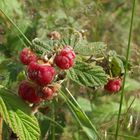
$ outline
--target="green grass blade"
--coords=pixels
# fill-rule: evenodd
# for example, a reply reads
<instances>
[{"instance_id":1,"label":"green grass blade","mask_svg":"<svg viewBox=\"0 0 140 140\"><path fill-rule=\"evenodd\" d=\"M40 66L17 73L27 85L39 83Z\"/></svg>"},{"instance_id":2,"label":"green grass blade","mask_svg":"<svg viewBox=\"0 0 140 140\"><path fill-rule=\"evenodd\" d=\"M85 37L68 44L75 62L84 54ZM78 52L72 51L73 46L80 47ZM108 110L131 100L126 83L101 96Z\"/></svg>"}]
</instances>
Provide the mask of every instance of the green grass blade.
<instances>
[{"instance_id":1,"label":"green grass blade","mask_svg":"<svg viewBox=\"0 0 140 140\"><path fill-rule=\"evenodd\" d=\"M68 93L70 97L70 99L61 91L60 90L60 94L66 102L71 111L79 124L83 130L89 138L90 139L95 139L95 137L97 137L101 140L101 138L98 132L93 124L87 116L84 111L83 111L78 103L72 95L68 89L64 89L66 90L66 93Z\"/></svg>"},{"instance_id":2,"label":"green grass blade","mask_svg":"<svg viewBox=\"0 0 140 140\"><path fill-rule=\"evenodd\" d=\"M133 5L131 19L130 28L128 42L128 43L127 49L126 56L125 71L124 76L122 88L120 102L120 104L118 116L116 129L115 140L119 139L118 138L119 127L120 123L119 124L120 120L121 113L122 107L124 90L126 78L127 70L128 62L130 51L131 37L132 33L133 21L134 17L135 5L135 0L133 0Z\"/></svg>"},{"instance_id":3,"label":"green grass blade","mask_svg":"<svg viewBox=\"0 0 140 140\"><path fill-rule=\"evenodd\" d=\"M10 17L0 8L0 11L9 21L19 32L27 42L31 47L32 45L32 44L29 40L20 29Z\"/></svg>"}]
</instances>

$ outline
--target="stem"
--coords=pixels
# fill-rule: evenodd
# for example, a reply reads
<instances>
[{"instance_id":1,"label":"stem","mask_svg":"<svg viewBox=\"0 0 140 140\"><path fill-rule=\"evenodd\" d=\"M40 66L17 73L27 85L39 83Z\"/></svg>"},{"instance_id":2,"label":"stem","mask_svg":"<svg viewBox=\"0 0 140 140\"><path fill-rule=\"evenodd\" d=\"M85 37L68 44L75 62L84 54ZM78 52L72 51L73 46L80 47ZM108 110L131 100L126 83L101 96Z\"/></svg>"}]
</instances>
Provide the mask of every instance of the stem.
<instances>
[{"instance_id":1,"label":"stem","mask_svg":"<svg viewBox=\"0 0 140 140\"><path fill-rule=\"evenodd\" d=\"M123 100L124 92L125 83L126 79L127 70L128 62L130 51L131 37L132 33L133 21L134 17L135 5L135 0L133 0L133 5L131 19L130 27L129 34L128 43L126 55L126 56L125 71L124 76L122 88L120 102L119 111L118 116L116 129L115 140L117 140L118 137L119 127L120 122L119 124L121 113Z\"/></svg>"},{"instance_id":2,"label":"stem","mask_svg":"<svg viewBox=\"0 0 140 140\"><path fill-rule=\"evenodd\" d=\"M5 13L1 8L0 10L1 12L10 22L19 32L28 43L31 47L32 45L32 44L29 40L19 28L12 20L6 13L5 15Z\"/></svg>"}]
</instances>

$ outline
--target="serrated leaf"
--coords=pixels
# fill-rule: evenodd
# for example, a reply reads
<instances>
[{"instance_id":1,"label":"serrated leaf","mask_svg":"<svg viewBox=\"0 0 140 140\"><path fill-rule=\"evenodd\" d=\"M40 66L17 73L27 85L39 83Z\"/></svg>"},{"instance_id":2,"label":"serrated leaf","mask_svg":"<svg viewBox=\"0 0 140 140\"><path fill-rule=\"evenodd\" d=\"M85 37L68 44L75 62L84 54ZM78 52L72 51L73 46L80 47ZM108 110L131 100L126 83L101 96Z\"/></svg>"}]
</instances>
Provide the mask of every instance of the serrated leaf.
<instances>
[{"instance_id":1,"label":"serrated leaf","mask_svg":"<svg viewBox=\"0 0 140 140\"><path fill-rule=\"evenodd\" d=\"M106 44L105 44L102 42L89 42L86 40L81 40L83 41L79 41L79 42L74 49L75 51L76 52L77 52L82 55L87 55L85 56L93 55L102 54L100 53L106 50Z\"/></svg>"},{"instance_id":2,"label":"serrated leaf","mask_svg":"<svg viewBox=\"0 0 140 140\"><path fill-rule=\"evenodd\" d=\"M68 73L68 77L80 85L92 87L104 85L107 81L107 77L105 73L102 68L102 67L90 64L91 65L81 62L77 62L74 67L69 70Z\"/></svg>"},{"instance_id":3,"label":"serrated leaf","mask_svg":"<svg viewBox=\"0 0 140 140\"><path fill-rule=\"evenodd\" d=\"M40 130L38 122L36 118L32 115L31 116L31 111L30 109L18 96L14 95L7 90L3 88L0 88L0 113L6 123L10 126L14 133L16 133L18 137L22 140L39 140L40 134Z\"/></svg>"}]
</instances>

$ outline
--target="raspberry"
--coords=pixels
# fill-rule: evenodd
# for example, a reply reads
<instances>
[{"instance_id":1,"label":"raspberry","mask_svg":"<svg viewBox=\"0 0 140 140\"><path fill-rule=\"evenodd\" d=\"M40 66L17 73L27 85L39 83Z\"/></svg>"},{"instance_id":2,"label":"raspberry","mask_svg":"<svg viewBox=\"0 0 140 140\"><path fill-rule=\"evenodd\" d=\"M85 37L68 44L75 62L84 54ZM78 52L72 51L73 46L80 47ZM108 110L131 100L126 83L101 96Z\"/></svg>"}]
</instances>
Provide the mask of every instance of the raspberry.
<instances>
[{"instance_id":1,"label":"raspberry","mask_svg":"<svg viewBox=\"0 0 140 140\"><path fill-rule=\"evenodd\" d=\"M22 99L31 103L37 103L41 101L40 97L38 96L37 95L37 91L34 85L29 82L25 80L24 82L23 80L19 86L19 87L18 93L19 95Z\"/></svg>"},{"instance_id":2,"label":"raspberry","mask_svg":"<svg viewBox=\"0 0 140 140\"><path fill-rule=\"evenodd\" d=\"M40 85L45 85L51 83L56 73L54 68L50 66L44 65L40 65L42 66L39 66L38 72L37 83Z\"/></svg>"},{"instance_id":3,"label":"raspberry","mask_svg":"<svg viewBox=\"0 0 140 140\"><path fill-rule=\"evenodd\" d=\"M52 88L48 87L44 87L42 90L43 96L42 94L42 99L47 100L51 100L53 98L53 94L54 92Z\"/></svg>"},{"instance_id":4,"label":"raspberry","mask_svg":"<svg viewBox=\"0 0 140 140\"><path fill-rule=\"evenodd\" d=\"M113 80L109 80L108 82L104 87L107 91L112 92L118 92L120 90L122 82L121 79L111 79Z\"/></svg>"},{"instance_id":5,"label":"raspberry","mask_svg":"<svg viewBox=\"0 0 140 140\"><path fill-rule=\"evenodd\" d=\"M52 32L48 34L49 35L47 36L53 40L60 40L61 38L61 36L59 32L55 31Z\"/></svg>"},{"instance_id":6,"label":"raspberry","mask_svg":"<svg viewBox=\"0 0 140 140\"><path fill-rule=\"evenodd\" d=\"M55 60L55 63L59 68L64 69L68 69L73 66L74 62L74 60L76 56L74 52L70 46L65 46L65 48L61 50L61 52L57 55L56 56L54 62Z\"/></svg>"},{"instance_id":7,"label":"raspberry","mask_svg":"<svg viewBox=\"0 0 140 140\"><path fill-rule=\"evenodd\" d=\"M37 81L38 73L39 68L39 64L35 62L31 62L28 66L28 77L33 81Z\"/></svg>"},{"instance_id":8,"label":"raspberry","mask_svg":"<svg viewBox=\"0 0 140 140\"><path fill-rule=\"evenodd\" d=\"M38 64L34 62L33 62L29 64L28 69L28 74L29 78L38 84L42 86L46 85L51 83L56 73L54 68L51 66Z\"/></svg>"},{"instance_id":9,"label":"raspberry","mask_svg":"<svg viewBox=\"0 0 140 140\"><path fill-rule=\"evenodd\" d=\"M33 61L33 62L37 61L37 57L29 48L25 48L21 51L20 56L20 60L24 65L28 65L29 63Z\"/></svg>"}]
</instances>

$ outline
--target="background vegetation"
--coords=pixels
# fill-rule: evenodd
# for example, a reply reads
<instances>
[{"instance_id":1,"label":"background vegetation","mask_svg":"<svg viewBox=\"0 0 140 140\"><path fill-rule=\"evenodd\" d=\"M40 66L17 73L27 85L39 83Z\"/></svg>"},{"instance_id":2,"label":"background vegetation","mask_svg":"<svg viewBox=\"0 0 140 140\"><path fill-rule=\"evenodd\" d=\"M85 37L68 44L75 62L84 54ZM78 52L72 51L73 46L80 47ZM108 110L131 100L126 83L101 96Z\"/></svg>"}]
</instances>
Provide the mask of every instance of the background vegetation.
<instances>
[{"instance_id":1,"label":"background vegetation","mask_svg":"<svg viewBox=\"0 0 140 140\"><path fill-rule=\"evenodd\" d=\"M129 31L132 6L132 0L93 0L95 1L87 0L43 0L0 0L0 8L4 10L7 15L12 19L29 40L32 40L37 37L42 41L46 41L47 34L51 31L60 31L63 36L67 28L73 28L84 33L89 41L96 42L104 42L107 46L107 51L111 53L117 52L123 59L125 57ZM136 7L133 28L131 48L131 56L129 60L129 73L127 74L127 78L125 86L124 102L122 107L121 122L119 136L120 134L119 140L135 140L140 139L140 98L139 94L140 90L140 48L139 50L140 42L140 7L140 1L136 1ZM110 140L114 139L120 97L120 93L111 95L106 94L103 88L99 90L92 88L87 88L80 86L78 86L70 81L69 80L66 84L69 89L78 102L81 107L86 113L104 139ZM23 37L2 13L0 13L0 85L5 86L16 93L18 87L18 83L22 77L25 68L23 66L19 61L19 53L26 45ZM83 131L77 123L68 109L64 102L60 102L60 103L55 110L56 119L55 123L55 132L56 139L65 140L84 140L88 138L83 132ZM47 103L47 108L45 113L43 112L46 116L39 113L36 114L37 119L38 118L41 130L41 140L49 135L48 139L52 140L50 133L52 122L50 121L53 110L52 104ZM8 139L11 130L4 122L3 129L3 134L4 140ZM28 121L32 121L28 118Z\"/></svg>"}]
</instances>

